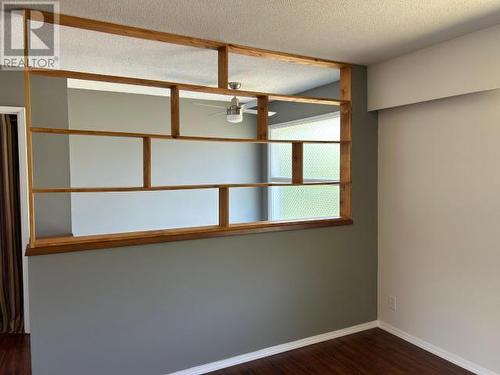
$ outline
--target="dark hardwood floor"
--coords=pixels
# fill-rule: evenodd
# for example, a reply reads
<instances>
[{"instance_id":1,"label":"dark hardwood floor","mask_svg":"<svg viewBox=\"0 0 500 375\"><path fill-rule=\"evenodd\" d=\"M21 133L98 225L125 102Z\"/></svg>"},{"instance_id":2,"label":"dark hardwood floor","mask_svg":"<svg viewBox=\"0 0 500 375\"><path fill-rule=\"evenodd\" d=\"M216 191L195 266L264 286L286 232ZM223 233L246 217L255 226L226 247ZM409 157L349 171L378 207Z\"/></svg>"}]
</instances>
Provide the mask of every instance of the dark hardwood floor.
<instances>
[{"instance_id":1,"label":"dark hardwood floor","mask_svg":"<svg viewBox=\"0 0 500 375\"><path fill-rule=\"evenodd\" d=\"M333 375L337 374L350 375L367 375L378 374L382 375L403 374L408 375L467 374L471 373L411 344L380 329L376 328L347 336L257 360L214 372L210 375L296 375Z\"/></svg>"},{"instance_id":2,"label":"dark hardwood floor","mask_svg":"<svg viewBox=\"0 0 500 375\"><path fill-rule=\"evenodd\" d=\"M261 359L211 373L213 375L333 375L338 374L351 375L370 375L374 374L387 375L403 375L473 374L380 329L373 329L362 332ZM0 335L0 375L31 375L29 335Z\"/></svg>"},{"instance_id":3,"label":"dark hardwood floor","mask_svg":"<svg viewBox=\"0 0 500 375\"><path fill-rule=\"evenodd\" d=\"M0 375L31 375L30 343L30 339L29 335L14 335L4 334L0 336Z\"/></svg>"}]
</instances>

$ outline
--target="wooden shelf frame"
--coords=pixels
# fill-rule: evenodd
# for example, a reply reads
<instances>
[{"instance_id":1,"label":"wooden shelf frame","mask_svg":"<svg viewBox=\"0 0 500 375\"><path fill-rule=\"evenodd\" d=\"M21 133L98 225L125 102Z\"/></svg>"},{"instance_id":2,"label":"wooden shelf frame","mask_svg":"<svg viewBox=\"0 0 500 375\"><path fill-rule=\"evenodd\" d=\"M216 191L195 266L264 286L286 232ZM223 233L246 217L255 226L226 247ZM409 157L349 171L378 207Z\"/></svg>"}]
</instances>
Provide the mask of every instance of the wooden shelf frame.
<instances>
[{"instance_id":1,"label":"wooden shelf frame","mask_svg":"<svg viewBox=\"0 0 500 375\"><path fill-rule=\"evenodd\" d=\"M24 26L23 37L25 44L24 54L26 65L24 69L27 134L30 240L27 251L27 255L36 255L191 239L243 234L352 224L351 139L351 65L346 63L196 38L59 14L36 11L32 13L28 8L24 12ZM215 50L218 55L218 82L216 87L174 82L73 71L41 69L28 66L29 20L36 20L39 15L44 16L44 21L65 26L130 37ZM219 203L219 225L186 228L74 237L36 238L34 194L47 193L125 192L181 190L186 189L218 189ZM171 135L77 129L63 129L44 127L33 127L31 121L31 99L30 82L33 75L56 77L154 87L170 89L171 119ZM276 183L216 184L152 186L151 173L151 144L153 139L184 141L264 143L290 143L292 147L292 178L290 182ZM92 136L142 138L143 150L143 185L132 187L101 187L35 188L33 184L33 160L32 137L33 133ZM231 224L229 220L229 197L231 188L290 186L315 186L319 185L337 185L340 189L340 217L276 222L266 221L242 224ZM288 95L273 93L228 89L230 53L233 53L340 70L341 97L337 99ZM180 91L257 98L257 135L256 139L238 138L185 136L181 134L180 113ZM327 105L340 107L341 135L339 141L275 140L268 138L268 110L270 101L283 101L299 103ZM304 182L303 171L303 144L340 144L340 181Z\"/></svg>"}]
</instances>

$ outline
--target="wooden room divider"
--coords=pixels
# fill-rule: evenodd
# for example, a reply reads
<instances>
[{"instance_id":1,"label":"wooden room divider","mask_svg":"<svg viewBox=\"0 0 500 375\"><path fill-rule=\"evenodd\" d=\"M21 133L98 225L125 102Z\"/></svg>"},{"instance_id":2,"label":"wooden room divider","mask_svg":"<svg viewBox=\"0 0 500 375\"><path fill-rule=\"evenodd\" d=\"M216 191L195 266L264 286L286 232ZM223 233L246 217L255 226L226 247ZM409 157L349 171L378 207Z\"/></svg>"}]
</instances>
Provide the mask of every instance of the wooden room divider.
<instances>
[{"instance_id":1,"label":"wooden room divider","mask_svg":"<svg viewBox=\"0 0 500 375\"><path fill-rule=\"evenodd\" d=\"M44 22L129 37L215 50L218 52L218 87L204 86L191 84L62 70L42 69L25 66L25 79L29 196L30 242L27 252L29 256L71 251L163 242L198 238L325 226L352 224L351 209L352 204L351 159L351 65L327 60L225 43L98 21L59 14L24 10L24 21L25 60L29 62L29 22L42 14ZM54 193L115 192L175 190L186 189L219 189L219 224L214 226L208 226L73 237L36 238L35 207L35 194ZM164 88L170 89L171 123L170 135L77 129L62 129L32 124L31 111L30 78L35 75L68 78ZM265 143L287 143L292 145L292 178L290 183L206 184L156 186L151 183L151 139L162 139L180 141ZM32 133L61 134L80 136L95 136L141 138L143 143L143 185L134 187L92 187L38 188L34 186L32 138ZM229 194L232 189L247 187L298 186L304 185L340 185L340 217L271 222L267 221L239 224L230 224L229 219ZM340 69L340 98L333 99L228 89L229 57L230 53L280 60L286 62ZM257 102L257 138L200 137L183 135L179 111L179 91L186 91L256 98ZM272 100L323 105L340 107L340 140L309 141L303 140L274 140L268 138L268 104ZM340 144L340 181L303 182L303 147L305 143Z\"/></svg>"}]
</instances>

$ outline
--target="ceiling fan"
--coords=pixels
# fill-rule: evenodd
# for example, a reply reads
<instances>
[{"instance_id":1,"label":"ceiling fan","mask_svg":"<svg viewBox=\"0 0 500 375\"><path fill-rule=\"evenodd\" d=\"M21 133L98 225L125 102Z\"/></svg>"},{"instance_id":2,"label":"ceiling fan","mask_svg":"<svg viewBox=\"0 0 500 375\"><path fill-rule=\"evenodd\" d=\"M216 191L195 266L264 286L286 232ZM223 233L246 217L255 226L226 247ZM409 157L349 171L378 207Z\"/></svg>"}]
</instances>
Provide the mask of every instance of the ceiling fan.
<instances>
[{"instance_id":1,"label":"ceiling fan","mask_svg":"<svg viewBox=\"0 0 500 375\"><path fill-rule=\"evenodd\" d=\"M228 107L217 105L213 105L200 103L196 103L197 105L202 106L218 108L224 109L224 111L220 111L211 115L220 115L225 114L228 122L234 123L238 123L242 122L243 118L243 113L257 115L258 111L256 109L252 109L246 108L246 104L241 104L236 96L231 99L231 103ZM241 86L241 82L228 82L229 88L234 90L238 90ZM267 116L273 116L276 112L269 111Z\"/></svg>"}]
</instances>

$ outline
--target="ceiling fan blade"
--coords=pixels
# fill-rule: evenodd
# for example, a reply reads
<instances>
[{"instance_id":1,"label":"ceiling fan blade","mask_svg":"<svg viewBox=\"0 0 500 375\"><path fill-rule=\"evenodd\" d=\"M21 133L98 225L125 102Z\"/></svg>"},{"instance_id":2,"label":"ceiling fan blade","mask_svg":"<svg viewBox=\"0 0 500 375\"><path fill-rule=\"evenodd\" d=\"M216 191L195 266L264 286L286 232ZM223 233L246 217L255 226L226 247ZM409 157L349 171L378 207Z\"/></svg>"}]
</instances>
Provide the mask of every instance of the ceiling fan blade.
<instances>
[{"instance_id":1,"label":"ceiling fan blade","mask_svg":"<svg viewBox=\"0 0 500 375\"><path fill-rule=\"evenodd\" d=\"M246 108L242 111L245 113L247 113L257 115L258 113L258 111L254 109L246 109ZM276 112L270 111L268 111L268 116L272 116L276 114Z\"/></svg>"},{"instance_id":2,"label":"ceiling fan blade","mask_svg":"<svg viewBox=\"0 0 500 375\"><path fill-rule=\"evenodd\" d=\"M253 109L248 109L244 108L243 111L245 113L247 113L257 115L258 113L258 111Z\"/></svg>"},{"instance_id":3,"label":"ceiling fan blade","mask_svg":"<svg viewBox=\"0 0 500 375\"><path fill-rule=\"evenodd\" d=\"M224 115L227 113L224 111L225 112L221 111L219 112L215 112L207 115L210 116L208 117L220 115Z\"/></svg>"},{"instance_id":4,"label":"ceiling fan blade","mask_svg":"<svg viewBox=\"0 0 500 375\"><path fill-rule=\"evenodd\" d=\"M200 103L196 103L196 102L193 104L200 106L216 108L221 108L226 109L226 107L225 106L215 105Z\"/></svg>"}]
</instances>

